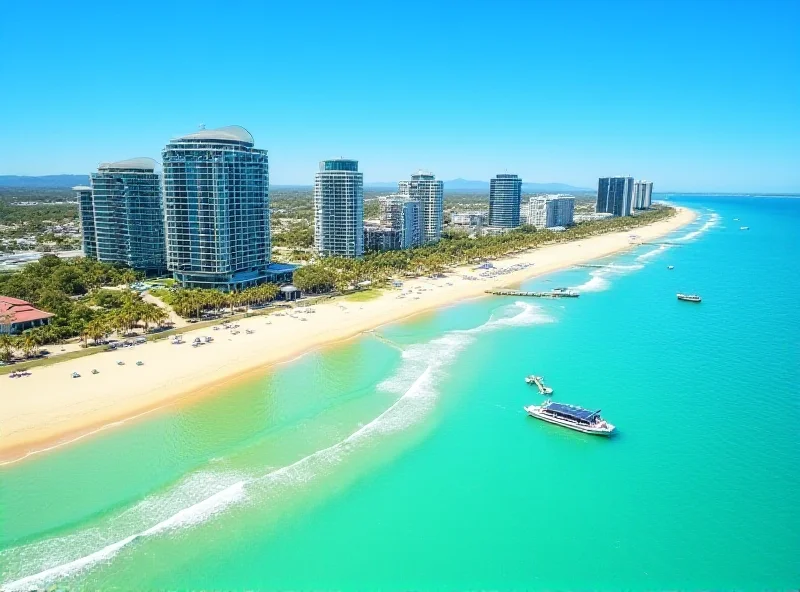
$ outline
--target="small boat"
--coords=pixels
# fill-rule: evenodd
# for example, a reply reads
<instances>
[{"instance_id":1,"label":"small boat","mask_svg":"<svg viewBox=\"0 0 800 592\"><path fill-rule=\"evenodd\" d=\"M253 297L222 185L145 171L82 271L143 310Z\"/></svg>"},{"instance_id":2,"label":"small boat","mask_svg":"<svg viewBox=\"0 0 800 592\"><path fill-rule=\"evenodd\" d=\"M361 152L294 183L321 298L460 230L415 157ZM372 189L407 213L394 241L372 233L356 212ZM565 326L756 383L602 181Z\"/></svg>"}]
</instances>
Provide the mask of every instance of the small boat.
<instances>
[{"instance_id":1,"label":"small boat","mask_svg":"<svg viewBox=\"0 0 800 592\"><path fill-rule=\"evenodd\" d=\"M79 378L81 375L77 372L73 372L71 376L73 378Z\"/></svg>"},{"instance_id":2,"label":"small boat","mask_svg":"<svg viewBox=\"0 0 800 592\"><path fill-rule=\"evenodd\" d=\"M739 218L734 218L734 221L739 221Z\"/></svg>"},{"instance_id":3,"label":"small boat","mask_svg":"<svg viewBox=\"0 0 800 592\"><path fill-rule=\"evenodd\" d=\"M741 225L740 230L749 230L749 227L747 226L742 226Z\"/></svg>"},{"instance_id":4,"label":"small boat","mask_svg":"<svg viewBox=\"0 0 800 592\"><path fill-rule=\"evenodd\" d=\"M669 269L667 270L673 270L674 268L674 266L673 265L669 265L667 268Z\"/></svg>"},{"instance_id":5,"label":"small boat","mask_svg":"<svg viewBox=\"0 0 800 592\"><path fill-rule=\"evenodd\" d=\"M596 435L609 436L615 433L616 427L604 420L600 415L600 410L593 411L577 406L553 402L549 399L539 406L531 405L523 408L532 417L584 433Z\"/></svg>"},{"instance_id":6,"label":"small boat","mask_svg":"<svg viewBox=\"0 0 800 592\"><path fill-rule=\"evenodd\" d=\"M694 294L685 294L679 293L676 295L678 300L690 302L701 303L701 296Z\"/></svg>"}]
</instances>

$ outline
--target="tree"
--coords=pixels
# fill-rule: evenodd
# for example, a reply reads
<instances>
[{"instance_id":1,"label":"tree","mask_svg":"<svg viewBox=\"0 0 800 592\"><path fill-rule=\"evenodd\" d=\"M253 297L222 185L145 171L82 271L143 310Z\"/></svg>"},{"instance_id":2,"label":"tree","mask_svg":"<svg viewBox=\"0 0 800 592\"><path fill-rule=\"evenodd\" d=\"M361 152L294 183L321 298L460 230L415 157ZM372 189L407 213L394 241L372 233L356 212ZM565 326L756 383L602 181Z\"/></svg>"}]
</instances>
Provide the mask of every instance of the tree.
<instances>
[{"instance_id":1,"label":"tree","mask_svg":"<svg viewBox=\"0 0 800 592\"><path fill-rule=\"evenodd\" d=\"M5 332L0 335L0 361L7 363L11 361L13 357L15 341L13 337Z\"/></svg>"}]
</instances>

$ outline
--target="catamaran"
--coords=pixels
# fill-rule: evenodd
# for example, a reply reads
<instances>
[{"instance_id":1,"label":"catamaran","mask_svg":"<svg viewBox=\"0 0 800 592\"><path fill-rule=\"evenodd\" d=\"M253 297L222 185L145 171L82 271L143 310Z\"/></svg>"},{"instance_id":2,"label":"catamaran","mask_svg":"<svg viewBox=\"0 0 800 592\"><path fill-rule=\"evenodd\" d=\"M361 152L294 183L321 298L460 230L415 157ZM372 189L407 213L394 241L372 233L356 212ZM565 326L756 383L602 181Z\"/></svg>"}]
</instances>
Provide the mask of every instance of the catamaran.
<instances>
[{"instance_id":1,"label":"catamaran","mask_svg":"<svg viewBox=\"0 0 800 592\"><path fill-rule=\"evenodd\" d=\"M609 436L615 432L615 426L605 421L600 415L600 410L593 411L577 406L554 402L547 400L541 406L530 405L523 408L532 417L584 433L596 435Z\"/></svg>"}]
</instances>

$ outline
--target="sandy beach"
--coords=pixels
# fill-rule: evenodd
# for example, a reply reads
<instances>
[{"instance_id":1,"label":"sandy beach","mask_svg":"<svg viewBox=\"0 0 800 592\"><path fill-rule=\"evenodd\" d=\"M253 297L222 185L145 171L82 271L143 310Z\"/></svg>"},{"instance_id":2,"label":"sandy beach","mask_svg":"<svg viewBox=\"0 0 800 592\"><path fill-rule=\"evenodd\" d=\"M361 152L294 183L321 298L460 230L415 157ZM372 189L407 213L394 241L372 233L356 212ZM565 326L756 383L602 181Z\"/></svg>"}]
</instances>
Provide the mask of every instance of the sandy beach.
<instances>
[{"instance_id":1,"label":"sandy beach","mask_svg":"<svg viewBox=\"0 0 800 592\"><path fill-rule=\"evenodd\" d=\"M406 281L401 289L387 290L377 298L362 302L338 299L313 306L314 314L296 313L253 317L238 321L238 335L229 330L205 328L183 332L184 343L177 346L166 340L117 351L105 352L32 370L32 376L14 379L0 378L0 464L12 462L84 437L170 405L218 392L220 386L264 370L271 364L291 359L320 346L353 337L370 329L465 299L483 296L486 289L512 286L527 279L593 260L631 247L630 234L636 234L638 242L653 240L691 222L696 215L691 209L679 208L677 214L669 219L629 231L599 236L568 243L551 245L493 262L497 269L526 262L534 266L496 277L467 280L462 275L477 276L470 268L457 269L440 279L422 278ZM193 339L201 336L213 337L214 341L201 347L190 347ZM73 371L80 373L81 378L70 378Z\"/></svg>"}]
</instances>

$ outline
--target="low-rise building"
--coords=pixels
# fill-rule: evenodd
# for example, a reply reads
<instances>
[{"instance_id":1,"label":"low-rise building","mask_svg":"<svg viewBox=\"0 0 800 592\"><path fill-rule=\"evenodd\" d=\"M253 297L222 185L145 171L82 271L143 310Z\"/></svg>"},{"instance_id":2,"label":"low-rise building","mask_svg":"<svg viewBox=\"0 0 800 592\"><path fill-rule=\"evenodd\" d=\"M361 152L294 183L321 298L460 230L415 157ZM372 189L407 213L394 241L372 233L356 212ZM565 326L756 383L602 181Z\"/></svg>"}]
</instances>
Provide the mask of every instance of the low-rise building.
<instances>
[{"instance_id":1,"label":"low-rise building","mask_svg":"<svg viewBox=\"0 0 800 592\"><path fill-rule=\"evenodd\" d=\"M54 314L37 309L28 302L23 300L5 296L0 296L0 334L18 334L25 330L40 326L47 324Z\"/></svg>"},{"instance_id":2,"label":"low-rise building","mask_svg":"<svg viewBox=\"0 0 800 592\"><path fill-rule=\"evenodd\" d=\"M575 200L573 196L556 194L558 195L548 195L532 196L529 201L525 210L527 224L534 226L539 229L558 227L565 227L573 224Z\"/></svg>"},{"instance_id":3,"label":"low-rise building","mask_svg":"<svg viewBox=\"0 0 800 592\"><path fill-rule=\"evenodd\" d=\"M451 216L451 223L455 225L470 226L484 226L487 221L487 214L483 212L465 212L461 213L453 213Z\"/></svg>"},{"instance_id":4,"label":"low-rise building","mask_svg":"<svg viewBox=\"0 0 800 592\"><path fill-rule=\"evenodd\" d=\"M579 223L607 219L614 217L614 213L594 212L595 213L576 214L573 219L575 223Z\"/></svg>"}]
</instances>

